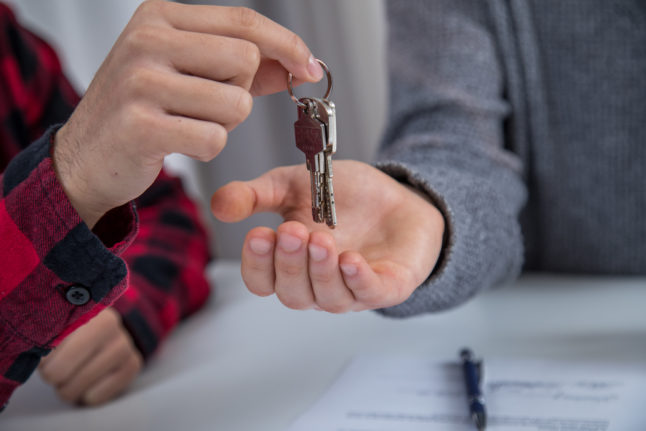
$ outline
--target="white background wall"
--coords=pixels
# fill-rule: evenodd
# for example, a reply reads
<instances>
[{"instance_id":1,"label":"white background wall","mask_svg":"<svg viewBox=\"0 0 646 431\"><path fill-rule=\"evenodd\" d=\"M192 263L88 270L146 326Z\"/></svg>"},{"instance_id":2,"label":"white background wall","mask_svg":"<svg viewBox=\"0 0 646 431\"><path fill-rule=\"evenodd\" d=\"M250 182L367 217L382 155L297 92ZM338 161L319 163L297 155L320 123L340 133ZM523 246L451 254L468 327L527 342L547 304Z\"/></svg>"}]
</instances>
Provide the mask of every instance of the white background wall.
<instances>
[{"instance_id":1,"label":"white background wall","mask_svg":"<svg viewBox=\"0 0 646 431\"><path fill-rule=\"evenodd\" d=\"M225 5L237 5L251 7L298 33L306 42L315 54L329 65L334 79L334 87L331 98L337 105L339 139L337 157L370 161L379 140L385 114L386 90L386 72L383 48L385 35L384 12L381 0L227 0L210 2ZM274 226L281 220L273 215L258 215L245 222L229 225L215 221L208 211L208 203L213 190L229 181L250 179L276 166L303 162L303 157L293 143L293 125L297 109L284 91L275 95L257 98L249 120L232 132L226 148L215 160L207 164L192 161L174 155L166 162L171 170L182 174L190 191L197 196L205 210L205 219L213 228L218 255L225 257L239 257L243 237L251 227L260 224ZM140 2L136 0L9 0L20 20L53 44L62 58L66 72L79 91L86 89L96 70ZM296 90L300 96L316 96L324 92L324 83L317 86L305 86ZM188 3L210 3L206 1L184 1Z\"/></svg>"}]
</instances>

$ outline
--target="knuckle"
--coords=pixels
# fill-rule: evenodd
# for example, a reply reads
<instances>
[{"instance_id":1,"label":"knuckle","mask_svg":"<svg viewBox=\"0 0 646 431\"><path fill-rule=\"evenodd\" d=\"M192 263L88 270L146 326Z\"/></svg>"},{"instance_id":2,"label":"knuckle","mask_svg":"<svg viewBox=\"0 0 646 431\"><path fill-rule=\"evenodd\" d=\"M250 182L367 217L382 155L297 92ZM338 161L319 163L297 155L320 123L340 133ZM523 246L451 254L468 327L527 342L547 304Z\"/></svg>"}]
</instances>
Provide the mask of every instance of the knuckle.
<instances>
[{"instance_id":1,"label":"knuckle","mask_svg":"<svg viewBox=\"0 0 646 431\"><path fill-rule=\"evenodd\" d=\"M334 275L329 272L330 271L322 272L315 272L311 270L310 271L310 277L312 281L313 282L317 284L326 285L326 286L331 284L333 280Z\"/></svg>"},{"instance_id":2,"label":"knuckle","mask_svg":"<svg viewBox=\"0 0 646 431\"><path fill-rule=\"evenodd\" d=\"M237 124L241 123L243 121L248 117L252 110L253 106L253 99L250 93L242 89L240 89L234 99L233 103L233 107L235 114L236 119L235 120Z\"/></svg>"},{"instance_id":3,"label":"knuckle","mask_svg":"<svg viewBox=\"0 0 646 431\"><path fill-rule=\"evenodd\" d=\"M236 9L237 17L237 24L246 29L254 29L260 26L262 22L262 15L251 9L247 7L239 7Z\"/></svg>"},{"instance_id":4,"label":"knuckle","mask_svg":"<svg viewBox=\"0 0 646 431\"><path fill-rule=\"evenodd\" d=\"M300 37L295 33L291 33L287 36L286 45L290 48L288 48L291 55L295 58L307 55L308 53L304 43Z\"/></svg>"},{"instance_id":5,"label":"knuckle","mask_svg":"<svg viewBox=\"0 0 646 431\"><path fill-rule=\"evenodd\" d=\"M269 278L272 274L273 268L271 267L265 262L252 257L247 257L243 259L242 272L242 276L245 281L251 278L261 277L265 277Z\"/></svg>"},{"instance_id":6,"label":"knuckle","mask_svg":"<svg viewBox=\"0 0 646 431\"><path fill-rule=\"evenodd\" d=\"M114 325L119 328L122 328L122 320L121 316L118 311L111 307L107 308L102 312L111 323L113 325Z\"/></svg>"},{"instance_id":7,"label":"knuckle","mask_svg":"<svg viewBox=\"0 0 646 431\"><path fill-rule=\"evenodd\" d=\"M114 349L122 354L126 357L132 352L132 345L130 342L129 335L126 334L125 331L120 330L116 335L114 342Z\"/></svg>"},{"instance_id":8,"label":"knuckle","mask_svg":"<svg viewBox=\"0 0 646 431\"><path fill-rule=\"evenodd\" d=\"M155 130L156 122L154 114L142 104L136 103L131 103L125 110L121 124L123 125L123 132L138 141L145 137L146 130Z\"/></svg>"},{"instance_id":9,"label":"knuckle","mask_svg":"<svg viewBox=\"0 0 646 431\"><path fill-rule=\"evenodd\" d=\"M120 345L125 341L127 341L127 336L122 326L116 321L111 320L107 320L105 326L101 329L107 340L113 340Z\"/></svg>"},{"instance_id":10,"label":"knuckle","mask_svg":"<svg viewBox=\"0 0 646 431\"><path fill-rule=\"evenodd\" d=\"M146 69L139 67L132 67L123 82L124 94L129 99L139 99L149 91L148 82L149 77Z\"/></svg>"},{"instance_id":11,"label":"knuckle","mask_svg":"<svg viewBox=\"0 0 646 431\"><path fill-rule=\"evenodd\" d=\"M146 16L155 15L161 13L164 6L164 2L159 0L144 0L138 7L135 12L136 17L141 15Z\"/></svg>"},{"instance_id":12,"label":"knuckle","mask_svg":"<svg viewBox=\"0 0 646 431\"><path fill-rule=\"evenodd\" d=\"M215 148L216 150L214 157L225 147L228 137L228 133L225 128L219 125L215 125L212 129L210 133L209 140Z\"/></svg>"},{"instance_id":13,"label":"knuckle","mask_svg":"<svg viewBox=\"0 0 646 431\"><path fill-rule=\"evenodd\" d=\"M262 95L266 93L269 91L265 91L265 84L264 86L262 80L257 79L253 79L249 88L249 92L254 95Z\"/></svg>"},{"instance_id":14,"label":"knuckle","mask_svg":"<svg viewBox=\"0 0 646 431\"><path fill-rule=\"evenodd\" d=\"M304 273L304 269L301 265L284 262L278 262L276 266L277 266L277 271L281 273L288 278L296 278Z\"/></svg>"},{"instance_id":15,"label":"knuckle","mask_svg":"<svg viewBox=\"0 0 646 431\"><path fill-rule=\"evenodd\" d=\"M196 156L197 159L204 162L208 162L217 156L222 150L225 147L227 138L227 132L222 126L213 123L210 127L206 127L206 130L204 134L202 147Z\"/></svg>"},{"instance_id":16,"label":"knuckle","mask_svg":"<svg viewBox=\"0 0 646 431\"><path fill-rule=\"evenodd\" d=\"M242 41L241 56L242 60L247 67L254 75L260 64L261 58L261 53L259 47L254 43L246 41Z\"/></svg>"},{"instance_id":17,"label":"knuckle","mask_svg":"<svg viewBox=\"0 0 646 431\"><path fill-rule=\"evenodd\" d=\"M125 36L125 42L128 47L135 52L145 52L149 50L149 47L159 46L159 44L163 43L161 36L162 32L156 27L147 24L143 24L133 27Z\"/></svg>"}]
</instances>

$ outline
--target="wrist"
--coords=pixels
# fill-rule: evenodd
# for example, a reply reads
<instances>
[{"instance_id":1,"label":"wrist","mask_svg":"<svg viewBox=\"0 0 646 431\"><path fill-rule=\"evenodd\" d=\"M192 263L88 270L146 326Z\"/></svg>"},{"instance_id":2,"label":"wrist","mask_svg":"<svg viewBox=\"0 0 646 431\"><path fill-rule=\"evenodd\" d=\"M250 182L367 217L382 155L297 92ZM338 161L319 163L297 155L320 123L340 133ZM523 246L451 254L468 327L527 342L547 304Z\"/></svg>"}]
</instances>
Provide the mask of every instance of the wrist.
<instances>
[{"instance_id":1,"label":"wrist","mask_svg":"<svg viewBox=\"0 0 646 431\"><path fill-rule=\"evenodd\" d=\"M67 135L66 124L55 133L52 157L55 172L60 183L71 204L82 219L91 230L98 221L110 208L103 208L91 199L92 191L86 182L79 173L81 167L79 162L75 157L75 151L71 147L73 143Z\"/></svg>"},{"instance_id":2,"label":"wrist","mask_svg":"<svg viewBox=\"0 0 646 431\"><path fill-rule=\"evenodd\" d=\"M428 194L417 188L406 183L401 184L413 193L420 199L424 201L419 208L419 213L424 214L424 218L430 222L429 241L431 245L428 275L424 279L429 277L440 267L443 260L445 249L448 239L448 226L447 221L443 213Z\"/></svg>"}]
</instances>

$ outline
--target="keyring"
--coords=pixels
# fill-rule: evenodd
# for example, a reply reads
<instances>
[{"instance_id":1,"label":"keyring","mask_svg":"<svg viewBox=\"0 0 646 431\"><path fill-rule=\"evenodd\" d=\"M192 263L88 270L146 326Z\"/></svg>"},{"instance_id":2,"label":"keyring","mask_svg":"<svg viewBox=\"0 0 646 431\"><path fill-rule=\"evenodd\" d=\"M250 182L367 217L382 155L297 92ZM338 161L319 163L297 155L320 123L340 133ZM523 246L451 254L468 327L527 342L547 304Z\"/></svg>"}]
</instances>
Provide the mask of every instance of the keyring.
<instances>
[{"instance_id":1,"label":"keyring","mask_svg":"<svg viewBox=\"0 0 646 431\"><path fill-rule=\"evenodd\" d=\"M323 98L325 101L330 94L332 87L332 79L331 74L326 64L320 59L315 59L319 63L326 73L327 79L328 84L326 92ZM299 99L295 97L293 90L292 84L293 78L293 74L290 72L288 75L288 92L292 100L301 108L305 108L307 105L299 101Z\"/></svg>"}]
</instances>

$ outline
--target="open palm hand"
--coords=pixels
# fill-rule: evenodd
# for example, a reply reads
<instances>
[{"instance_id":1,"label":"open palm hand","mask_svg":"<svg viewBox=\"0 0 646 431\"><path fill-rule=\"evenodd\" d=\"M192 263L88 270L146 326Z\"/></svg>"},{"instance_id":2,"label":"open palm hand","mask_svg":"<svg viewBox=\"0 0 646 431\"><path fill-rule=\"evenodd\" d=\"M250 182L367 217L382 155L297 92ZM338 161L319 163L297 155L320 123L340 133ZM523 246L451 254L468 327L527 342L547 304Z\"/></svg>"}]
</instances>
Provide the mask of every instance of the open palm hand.
<instances>
[{"instance_id":1,"label":"open palm hand","mask_svg":"<svg viewBox=\"0 0 646 431\"><path fill-rule=\"evenodd\" d=\"M257 212L276 212L286 220L276 231L265 227L254 228L247 234L242 253L242 276L250 291L261 296L276 294L283 304L292 309L318 308L335 313L380 308L396 305L406 300L419 284L423 282L433 269L441 248L444 224L441 214L425 197L370 165L354 161L337 161L334 165L334 184L338 226L333 230L312 220L309 174L303 165L277 168L252 181L229 183L215 193L212 200L212 209L215 216L222 221L237 222Z\"/></svg>"}]
</instances>

